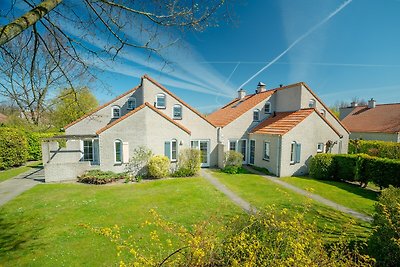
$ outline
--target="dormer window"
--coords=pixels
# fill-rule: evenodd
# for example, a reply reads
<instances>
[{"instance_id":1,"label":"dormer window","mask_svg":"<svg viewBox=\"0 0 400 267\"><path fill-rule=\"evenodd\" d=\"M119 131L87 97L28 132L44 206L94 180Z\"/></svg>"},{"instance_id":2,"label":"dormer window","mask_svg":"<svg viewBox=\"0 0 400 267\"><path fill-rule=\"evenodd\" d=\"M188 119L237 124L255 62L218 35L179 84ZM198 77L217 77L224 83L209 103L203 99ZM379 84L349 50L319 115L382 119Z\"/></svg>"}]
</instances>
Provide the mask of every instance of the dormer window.
<instances>
[{"instance_id":1,"label":"dormer window","mask_svg":"<svg viewBox=\"0 0 400 267\"><path fill-rule=\"evenodd\" d=\"M127 104L127 108L128 110L132 110L136 108L136 99L132 97L128 99Z\"/></svg>"},{"instance_id":2,"label":"dormer window","mask_svg":"<svg viewBox=\"0 0 400 267\"><path fill-rule=\"evenodd\" d=\"M173 106L173 119L178 120L182 119L182 106L178 104L177 104Z\"/></svg>"},{"instance_id":3,"label":"dormer window","mask_svg":"<svg viewBox=\"0 0 400 267\"><path fill-rule=\"evenodd\" d=\"M112 109L112 118L119 118L121 115L120 107L118 106L113 106Z\"/></svg>"},{"instance_id":4,"label":"dormer window","mask_svg":"<svg viewBox=\"0 0 400 267\"><path fill-rule=\"evenodd\" d=\"M159 93L161 94L157 94L156 99L156 108L165 109L166 107L166 98L165 94Z\"/></svg>"},{"instance_id":5,"label":"dormer window","mask_svg":"<svg viewBox=\"0 0 400 267\"><path fill-rule=\"evenodd\" d=\"M320 112L320 114L324 117L326 117L326 110L325 109L321 109Z\"/></svg>"},{"instance_id":6,"label":"dormer window","mask_svg":"<svg viewBox=\"0 0 400 267\"><path fill-rule=\"evenodd\" d=\"M309 102L309 108L315 108L316 107L316 103L315 99L310 99Z\"/></svg>"},{"instance_id":7,"label":"dormer window","mask_svg":"<svg viewBox=\"0 0 400 267\"><path fill-rule=\"evenodd\" d=\"M260 111L259 109L255 109L253 112L253 121L259 121L260 119Z\"/></svg>"},{"instance_id":8,"label":"dormer window","mask_svg":"<svg viewBox=\"0 0 400 267\"><path fill-rule=\"evenodd\" d=\"M266 114L270 114L271 112L271 103L270 102L266 102L264 108L265 115Z\"/></svg>"}]
</instances>

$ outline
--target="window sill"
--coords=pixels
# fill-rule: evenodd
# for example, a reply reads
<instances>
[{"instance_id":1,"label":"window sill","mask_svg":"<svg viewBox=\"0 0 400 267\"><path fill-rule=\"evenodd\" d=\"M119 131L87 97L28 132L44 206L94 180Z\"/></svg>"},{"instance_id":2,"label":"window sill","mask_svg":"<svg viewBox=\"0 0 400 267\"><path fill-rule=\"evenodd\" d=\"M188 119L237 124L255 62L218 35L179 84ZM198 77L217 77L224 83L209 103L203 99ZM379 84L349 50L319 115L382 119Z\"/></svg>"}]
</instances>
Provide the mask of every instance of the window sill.
<instances>
[{"instance_id":1,"label":"window sill","mask_svg":"<svg viewBox=\"0 0 400 267\"><path fill-rule=\"evenodd\" d=\"M182 120L182 117L175 117L172 119L177 120Z\"/></svg>"},{"instance_id":2,"label":"window sill","mask_svg":"<svg viewBox=\"0 0 400 267\"><path fill-rule=\"evenodd\" d=\"M290 162L290 165L295 165L297 163L293 162Z\"/></svg>"},{"instance_id":3,"label":"window sill","mask_svg":"<svg viewBox=\"0 0 400 267\"><path fill-rule=\"evenodd\" d=\"M122 165L122 162L116 162L115 161L114 166L118 166Z\"/></svg>"},{"instance_id":4,"label":"window sill","mask_svg":"<svg viewBox=\"0 0 400 267\"><path fill-rule=\"evenodd\" d=\"M269 163L270 159L264 158L263 158L264 161L268 161Z\"/></svg>"},{"instance_id":5,"label":"window sill","mask_svg":"<svg viewBox=\"0 0 400 267\"><path fill-rule=\"evenodd\" d=\"M161 106L160 108L160 106L156 106L157 109L166 109L166 107L165 106Z\"/></svg>"}]
</instances>

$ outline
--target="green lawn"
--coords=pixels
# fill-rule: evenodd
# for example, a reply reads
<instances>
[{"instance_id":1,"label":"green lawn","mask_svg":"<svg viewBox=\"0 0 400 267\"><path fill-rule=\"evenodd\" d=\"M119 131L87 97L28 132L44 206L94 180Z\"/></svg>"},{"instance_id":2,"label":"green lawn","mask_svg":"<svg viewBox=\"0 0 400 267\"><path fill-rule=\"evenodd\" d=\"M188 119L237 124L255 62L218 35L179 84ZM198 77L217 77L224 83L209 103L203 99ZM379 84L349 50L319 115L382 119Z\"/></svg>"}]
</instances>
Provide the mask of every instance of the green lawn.
<instances>
[{"instance_id":1,"label":"green lawn","mask_svg":"<svg viewBox=\"0 0 400 267\"><path fill-rule=\"evenodd\" d=\"M304 204L308 199L304 196L300 195L282 187L258 175L249 173L245 174L230 175L214 170L213 174L223 183L229 188L243 198L248 201L254 206L261 209L267 206L274 205L279 208L287 208L290 210L304 210ZM334 210L326 206L313 201L310 213L306 216L310 219L315 219L319 228L325 232L327 238L335 238L336 235L342 232L343 227L349 223L353 218L340 212ZM369 223L356 221L356 224L351 226L351 229L345 230L348 232L362 238L366 237L371 232L371 227Z\"/></svg>"},{"instance_id":2,"label":"green lawn","mask_svg":"<svg viewBox=\"0 0 400 267\"><path fill-rule=\"evenodd\" d=\"M3 171L0 171L0 182L1 182L16 176L29 170L33 168L38 167L41 163L36 162L29 164L29 163L25 166L18 167Z\"/></svg>"},{"instance_id":3,"label":"green lawn","mask_svg":"<svg viewBox=\"0 0 400 267\"><path fill-rule=\"evenodd\" d=\"M356 185L345 183L344 182L316 180L311 178L305 177L289 177L285 178L282 178L282 180L298 187L307 190L311 189L314 193L344 206L348 207L357 211L365 214L372 215L374 211L374 205L377 201L378 193L369 189L362 188Z\"/></svg>"},{"instance_id":4,"label":"green lawn","mask_svg":"<svg viewBox=\"0 0 400 267\"><path fill-rule=\"evenodd\" d=\"M200 178L190 178L186 179L174 179L140 183L140 184L105 186L95 186L76 184L44 184L36 186L0 208L0 266L113 266L117 261L115 246L105 237L99 236L80 226L81 222L97 227L110 227L116 224L121 226L122 235L131 235L137 239L143 235L148 236L140 226L144 221L152 218L148 211L153 208L162 216L168 220L188 226L200 221L208 220L213 216L218 216L222 221L235 214L243 213L240 209L233 204L223 195L204 180Z\"/></svg>"}]
</instances>

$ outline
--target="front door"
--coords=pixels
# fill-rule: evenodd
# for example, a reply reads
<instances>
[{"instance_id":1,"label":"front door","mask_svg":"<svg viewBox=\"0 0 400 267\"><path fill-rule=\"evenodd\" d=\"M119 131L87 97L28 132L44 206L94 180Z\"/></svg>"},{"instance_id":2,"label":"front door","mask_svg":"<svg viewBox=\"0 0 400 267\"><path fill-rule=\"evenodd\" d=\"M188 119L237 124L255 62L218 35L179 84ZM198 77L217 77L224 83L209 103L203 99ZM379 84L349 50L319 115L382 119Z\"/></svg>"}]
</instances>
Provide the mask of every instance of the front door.
<instances>
[{"instance_id":1,"label":"front door","mask_svg":"<svg viewBox=\"0 0 400 267\"><path fill-rule=\"evenodd\" d=\"M249 163L254 165L255 159L255 140L250 140L250 150Z\"/></svg>"},{"instance_id":2,"label":"front door","mask_svg":"<svg viewBox=\"0 0 400 267\"><path fill-rule=\"evenodd\" d=\"M240 152L243 156L243 164L247 164L247 140L245 139L240 139L242 140L238 140L238 152Z\"/></svg>"},{"instance_id":3,"label":"front door","mask_svg":"<svg viewBox=\"0 0 400 267\"><path fill-rule=\"evenodd\" d=\"M191 142L191 148L198 149L200 150L201 158L201 167L209 167L210 165L210 141L206 140L194 140L192 141Z\"/></svg>"}]
</instances>

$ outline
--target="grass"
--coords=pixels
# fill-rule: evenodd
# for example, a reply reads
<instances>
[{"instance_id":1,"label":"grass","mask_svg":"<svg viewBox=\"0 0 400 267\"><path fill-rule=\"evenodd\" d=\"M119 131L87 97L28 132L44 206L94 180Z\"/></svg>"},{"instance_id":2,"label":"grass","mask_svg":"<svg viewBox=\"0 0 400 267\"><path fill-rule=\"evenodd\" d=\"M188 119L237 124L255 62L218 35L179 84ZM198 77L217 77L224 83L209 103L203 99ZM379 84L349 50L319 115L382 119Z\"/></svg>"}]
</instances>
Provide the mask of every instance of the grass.
<instances>
[{"instance_id":1,"label":"grass","mask_svg":"<svg viewBox=\"0 0 400 267\"><path fill-rule=\"evenodd\" d=\"M356 185L351 184L342 182L334 181L328 181L316 180L311 178L305 177L289 177L285 178L282 178L282 180L303 189L307 190L311 189L317 194L323 197L342 205L357 211L371 216L374 212L374 205L377 201L378 193L369 189L362 188Z\"/></svg>"},{"instance_id":2,"label":"grass","mask_svg":"<svg viewBox=\"0 0 400 267\"><path fill-rule=\"evenodd\" d=\"M8 170L0 171L0 182L7 180L32 169L33 168L37 168L40 164L41 166L41 162L36 162L32 163L29 163L25 166L14 168Z\"/></svg>"},{"instance_id":3,"label":"grass","mask_svg":"<svg viewBox=\"0 0 400 267\"><path fill-rule=\"evenodd\" d=\"M245 174L228 175L219 171L212 172L221 182L244 199L248 201L254 206L261 209L267 206L275 205L278 209L286 208L290 210L304 210L304 203L307 203L308 198L293 192L278 185L258 175L249 173ZM306 217L311 220L315 219L318 226L325 234L327 239L335 239L343 230L356 237L362 239L368 236L372 228L369 223L358 221L348 229L342 227L348 227L350 221L355 221L352 217L313 201L312 202L310 211Z\"/></svg>"},{"instance_id":4,"label":"grass","mask_svg":"<svg viewBox=\"0 0 400 267\"><path fill-rule=\"evenodd\" d=\"M96 227L110 227L116 224L121 227L121 233L126 236L131 235L138 240L144 235L144 239L149 237L148 232L140 228L140 224L152 218L148 211L153 208L166 219L187 226L209 219L214 216L222 217L221 222L242 211L204 180L200 178L163 180L129 185L98 186L77 184L44 184L36 186L0 208L0 266L112 266L118 262L115 246L106 238L98 235L78 225L84 223Z\"/></svg>"}]
</instances>

